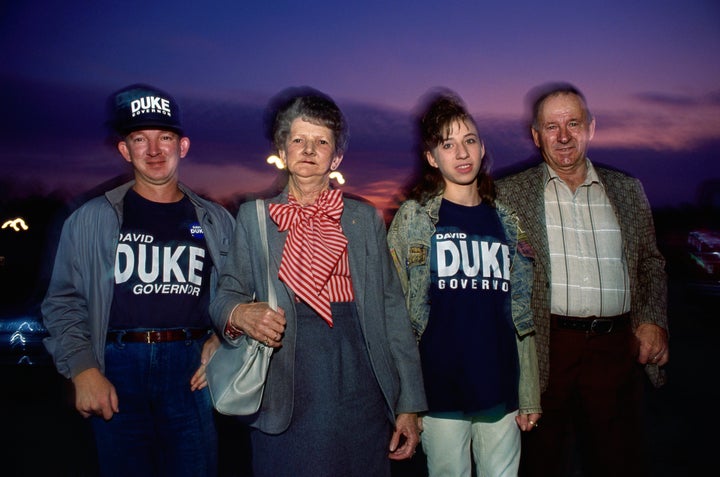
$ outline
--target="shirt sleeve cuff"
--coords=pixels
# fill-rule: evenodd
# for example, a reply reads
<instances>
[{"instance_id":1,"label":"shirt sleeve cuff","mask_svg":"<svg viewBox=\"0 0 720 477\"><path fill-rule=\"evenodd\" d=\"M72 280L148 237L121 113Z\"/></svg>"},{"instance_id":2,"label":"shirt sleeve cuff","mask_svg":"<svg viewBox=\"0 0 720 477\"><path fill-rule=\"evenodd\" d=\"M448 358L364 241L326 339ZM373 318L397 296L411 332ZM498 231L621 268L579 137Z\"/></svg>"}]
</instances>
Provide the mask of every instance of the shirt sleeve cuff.
<instances>
[{"instance_id":1,"label":"shirt sleeve cuff","mask_svg":"<svg viewBox=\"0 0 720 477\"><path fill-rule=\"evenodd\" d=\"M242 330L234 326L231 321L231 317L235 310L239 305L238 303L232 310L229 316L225 326L224 332L225 336L232 340L235 340L244 334Z\"/></svg>"}]
</instances>

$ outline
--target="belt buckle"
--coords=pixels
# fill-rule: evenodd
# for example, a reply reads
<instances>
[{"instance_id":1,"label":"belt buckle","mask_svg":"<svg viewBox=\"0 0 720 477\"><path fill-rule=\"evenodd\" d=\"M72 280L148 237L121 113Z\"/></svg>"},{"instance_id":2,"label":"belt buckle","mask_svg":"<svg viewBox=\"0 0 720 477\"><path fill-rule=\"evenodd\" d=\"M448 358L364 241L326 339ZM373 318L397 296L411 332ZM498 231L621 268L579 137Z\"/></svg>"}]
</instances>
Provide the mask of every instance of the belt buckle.
<instances>
[{"instance_id":1,"label":"belt buckle","mask_svg":"<svg viewBox=\"0 0 720 477\"><path fill-rule=\"evenodd\" d=\"M152 334L155 332L151 331L145 331L145 343L148 344L152 344Z\"/></svg>"},{"instance_id":2,"label":"belt buckle","mask_svg":"<svg viewBox=\"0 0 720 477\"><path fill-rule=\"evenodd\" d=\"M612 319L600 318L594 318L591 323L589 332L593 334L605 334L609 333L613 330L614 322Z\"/></svg>"}]
</instances>

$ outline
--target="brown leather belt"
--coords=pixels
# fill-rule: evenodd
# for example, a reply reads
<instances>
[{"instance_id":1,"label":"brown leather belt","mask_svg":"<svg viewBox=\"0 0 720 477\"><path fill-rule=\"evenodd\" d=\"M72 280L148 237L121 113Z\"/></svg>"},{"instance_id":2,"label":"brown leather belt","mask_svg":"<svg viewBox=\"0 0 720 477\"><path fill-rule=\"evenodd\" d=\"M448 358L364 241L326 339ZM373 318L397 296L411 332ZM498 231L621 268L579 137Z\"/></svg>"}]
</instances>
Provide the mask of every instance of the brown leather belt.
<instances>
[{"instance_id":1,"label":"brown leather belt","mask_svg":"<svg viewBox=\"0 0 720 477\"><path fill-rule=\"evenodd\" d=\"M592 334L606 334L622 330L631 324L630 313L626 313L621 315L606 317L598 317L594 316L584 317L575 317L551 314L551 323L554 328L576 331Z\"/></svg>"},{"instance_id":2,"label":"brown leather belt","mask_svg":"<svg viewBox=\"0 0 720 477\"><path fill-rule=\"evenodd\" d=\"M211 332L207 329L187 328L189 329L176 329L140 331L112 331L107 333L107 342L115 341L120 342L143 343L151 344L155 343L188 340L196 340L207 336Z\"/></svg>"}]
</instances>

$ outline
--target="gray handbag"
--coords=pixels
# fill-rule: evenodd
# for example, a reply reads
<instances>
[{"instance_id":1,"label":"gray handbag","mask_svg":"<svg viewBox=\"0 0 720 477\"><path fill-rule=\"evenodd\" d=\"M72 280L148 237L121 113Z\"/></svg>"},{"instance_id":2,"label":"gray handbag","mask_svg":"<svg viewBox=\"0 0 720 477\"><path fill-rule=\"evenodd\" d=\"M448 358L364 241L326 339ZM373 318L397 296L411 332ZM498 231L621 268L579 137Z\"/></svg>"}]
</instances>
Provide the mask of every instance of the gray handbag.
<instances>
[{"instance_id":1,"label":"gray handbag","mask_svg":"<svg viewBox=\"0 0 720 477\"><path fill-rule=\"evenodd\" d=\"M246 335L241 335L238 346L232 346L222 339L220 348L216 351L208 363L206 370L206 377L214 408L221 414L239 416L248 416L254 414L259 410L262 400L265 383L273 349ZM269 306L273 309L277 310L277 299L271 279L265 213L263 200L256 200L260 234L264 249L266 262Z\"/></svg>"}]
</instances>

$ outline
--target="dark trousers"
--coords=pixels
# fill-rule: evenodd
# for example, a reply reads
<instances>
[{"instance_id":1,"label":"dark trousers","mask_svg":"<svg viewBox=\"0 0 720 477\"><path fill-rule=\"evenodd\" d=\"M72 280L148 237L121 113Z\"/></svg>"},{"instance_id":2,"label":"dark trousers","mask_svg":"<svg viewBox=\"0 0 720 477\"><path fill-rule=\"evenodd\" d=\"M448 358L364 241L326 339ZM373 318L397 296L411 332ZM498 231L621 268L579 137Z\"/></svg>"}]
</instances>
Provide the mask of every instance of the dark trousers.
<instances>
[{"instance_id":1,"label":"dark trousers","mask_svg":"<svg viewBox=\"0 0 720 477\"><path fill-rule=\"evenodd\" d=\"M582 332L557 329L551 330L550 351L550 380L548 388L542 395L543 416L538 427L531 432L523 434L520 475L558 477L569 475L574 467L581 467L583 476L647 476L646 447L642 411L643 396L642 367L637 362L638 344L630 328L615 333L591 336Z\"/></svg>"}]
</instances>

